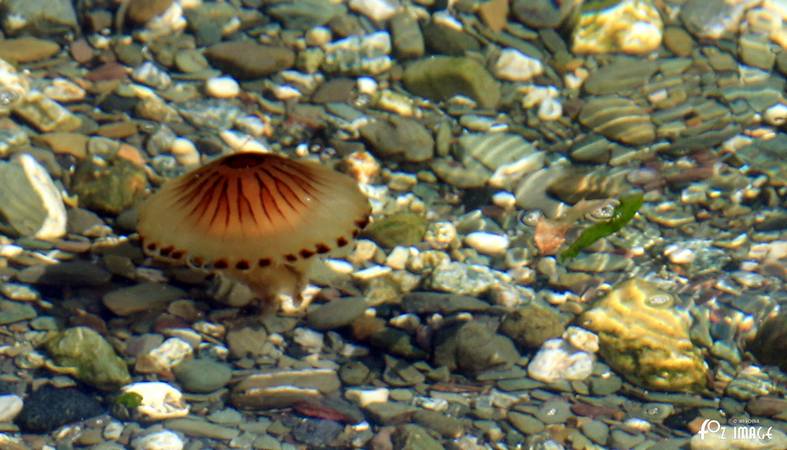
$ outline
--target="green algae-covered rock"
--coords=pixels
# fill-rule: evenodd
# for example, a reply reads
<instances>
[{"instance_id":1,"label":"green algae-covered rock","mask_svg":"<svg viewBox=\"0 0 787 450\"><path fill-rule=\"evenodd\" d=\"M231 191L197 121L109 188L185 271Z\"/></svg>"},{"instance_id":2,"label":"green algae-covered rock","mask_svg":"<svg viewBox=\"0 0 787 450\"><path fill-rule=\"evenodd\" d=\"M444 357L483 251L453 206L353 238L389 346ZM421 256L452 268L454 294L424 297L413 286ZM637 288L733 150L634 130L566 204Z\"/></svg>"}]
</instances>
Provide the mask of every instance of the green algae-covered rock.
<instances>
[{"instance_id":1,"label":"green algae-covered rock","mask_svg":"<svg viewBox=\"0 0 787 450\"><path fill-rule=\"evenodd\" d=\"M74 327L58 333L46 343L46 349L57 365L74 371L74 376L85 383L101 389L110 390L130 382L130 376L125 361L117 355L111 345L98 333L87 327Z\"/></svg>"},{"instance_id":2,"label":"green algae-covered rock","mask_svg":"<svg viewBox=\"0 0 787 450\"><path fill-rule=\"evenodd\" d=\"M143 194L147 183L143 169L124 159L119 158L108 161L106 166L97 164L91 160L86 160L78 165L71 184L72 191L79 196L80 207L111 214L118 214L132 206Z\"/></svg>"},{"instance_id":3,"label":"green algae-covered rock","mask_svg":"<svg viewBox=\"0 0 787 450\"><path fill-rule=\"evenodd\" d=\"M426 219L414 213L397 213L385 217L372 223L366 230L364 234L380 245L387 248L392 248L398 245L407 246L415 245L421 242L426 232L428 223Z\"/></svg>"},{"instance_id":4,"label":"green algae-covered rock","mask_svg":"<svg viewBox=\"0 0 787 450\"><path fill-rule=\"evenodd\" d=\"M456 57L438 56L419 60L413 63L406 68L403 75L403 81L406 88L417 95L435 100L446 100L455 95L463 95L474 99L482 108L495 108L500 99L500 88L496 81L483 65L473 59L465 57Z\"/></svg>"}]
</instances>

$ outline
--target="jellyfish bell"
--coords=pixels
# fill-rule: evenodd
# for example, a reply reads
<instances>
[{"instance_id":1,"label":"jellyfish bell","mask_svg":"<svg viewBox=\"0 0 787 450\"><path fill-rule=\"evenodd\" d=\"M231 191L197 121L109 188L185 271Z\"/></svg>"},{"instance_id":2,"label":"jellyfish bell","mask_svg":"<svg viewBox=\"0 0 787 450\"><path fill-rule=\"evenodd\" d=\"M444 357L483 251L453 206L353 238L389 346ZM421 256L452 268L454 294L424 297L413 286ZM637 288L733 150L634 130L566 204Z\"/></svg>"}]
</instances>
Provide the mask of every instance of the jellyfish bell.
<instances>
[{"instance_id":1,"label":"jellyfish bell","mask_svg":"<svg viewBox=\"0 0 787 450\"><path fill-rule=\"evenodd\" d=\"M270 153L246 152L224 156L168 182L141 205L137 227L145 253L157 259L222 273L248 285L265 305L292 313L306 309L301 294L308 281L308 274L315 260L321 255L332 254L347 248L368 222L371 206L352 178L315 163L293 160Z\"/></svg>"}]
</instances>

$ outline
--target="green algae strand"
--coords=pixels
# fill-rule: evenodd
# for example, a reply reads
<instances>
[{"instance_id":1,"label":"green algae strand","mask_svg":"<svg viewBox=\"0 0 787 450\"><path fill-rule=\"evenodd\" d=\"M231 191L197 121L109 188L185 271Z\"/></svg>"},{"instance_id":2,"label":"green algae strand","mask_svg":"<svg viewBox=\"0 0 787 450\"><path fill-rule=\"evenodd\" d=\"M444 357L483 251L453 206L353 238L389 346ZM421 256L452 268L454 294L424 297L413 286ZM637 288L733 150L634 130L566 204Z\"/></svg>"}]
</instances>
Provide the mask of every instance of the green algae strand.
<instances>
[{"instance_id":1,"label":"green algae strand","mask_svg":"<svg viewBox=\"0 0 787 450\"><path fill-rule=\"evenodd\" d=\"M626 225L634 216L643 204L643 193L637 193L622 197L619 204L615 209L610 220L595 224L585 229L571 245L558 256L558 260L562 263L577 256L581 250L591 245L595 242L618 231Z\"/></svg>"}]
</instances>

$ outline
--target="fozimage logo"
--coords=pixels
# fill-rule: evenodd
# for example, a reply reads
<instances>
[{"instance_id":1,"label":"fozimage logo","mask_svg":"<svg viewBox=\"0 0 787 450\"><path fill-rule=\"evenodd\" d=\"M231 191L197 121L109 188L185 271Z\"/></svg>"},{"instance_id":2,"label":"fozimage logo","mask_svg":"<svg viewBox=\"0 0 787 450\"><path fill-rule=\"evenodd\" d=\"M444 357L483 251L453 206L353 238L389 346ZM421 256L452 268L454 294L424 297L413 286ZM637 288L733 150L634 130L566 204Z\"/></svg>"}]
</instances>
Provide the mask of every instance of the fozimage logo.
<instances>
[{"instance_id":1,"label":"fozimage logo","mask_svg":"<svg viewBox=\"0 0 787 450\"><path fill-rule=\"evenodd\" d=\"M713 434L722 440L730 439L733 440L753 440L764 441L772 439L772 427L765 427L758 425L757 419L742 419L730 418L727 425L722 425L718 420L712 419L704 419L697 434L704 440L706 434Z\"/></svg>"}]
</instances>

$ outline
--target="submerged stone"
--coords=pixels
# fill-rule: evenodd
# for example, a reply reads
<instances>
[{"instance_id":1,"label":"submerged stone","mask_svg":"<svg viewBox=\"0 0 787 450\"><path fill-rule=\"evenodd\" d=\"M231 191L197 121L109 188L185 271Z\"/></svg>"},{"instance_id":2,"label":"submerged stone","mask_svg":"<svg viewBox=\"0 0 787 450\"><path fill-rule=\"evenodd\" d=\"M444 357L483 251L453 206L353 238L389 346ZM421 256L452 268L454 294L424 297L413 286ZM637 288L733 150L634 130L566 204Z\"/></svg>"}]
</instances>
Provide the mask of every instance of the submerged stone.
<instances>
[{"instance_id":1,"label":"submerged stone","mask_svg":"<svg viewBox=\"0 0 787 450\"><path fill-rule=\"evenodd\" d=\"M481 107L488 108L495 108L500 99L500 88L490 73L478 62L473 59L465 57L459 57L437 56L417 61L407 67L403 75L403 81L406 88L417 95L439 101L446 100L456 95L468 96L478 102Z\"/></svg>"},{"instance_id":2,"label":"submerged stone","mask_svg":"<svg viewBox=\"0 0 787 450\"><path fill-rule=\"evenodd\" d=\"M694 346L689 336L691 321L689 313L678 305L675 296L660 290L651 283L635 278L620 284L606 297L580 317L580 325L599 334L600 353L611 367L632 382L654 390L697 392L705 389L708 369L699 349Z\"/></svg>"},{"instance_id":3,"label":"submerged stone","mask_svg":"<svg viewBox=\"0 0 787 450\"><path fill-rule=\"evenodd\" d=\"M46 349L58 365L72 370L75 377L88 384L103 389L112 389L130 382L130 376L125 361L117 355L112 347L101 335L87 327L75 327L63 331L47 342Z\"/></svg>"},{"instance_id":4,"label":"submerged stone","mask_svg":"<svg viewBox=\"0 0 787 450\"><path fill-rule=\"evenodd\" d=\"M428 222L425 218L419 215L411 213L396 213L375 221L367 228L364 234L368 236L377 243L382 246L388 248L396 247L397 245L408 246L414 245L422 241L425 234Z\"/></svg>"},{"instance_id":5,"label":"submerged stone","mask_svg":"<svg viewBox=\"0 0 787 450\"><path fill-rule=\"evenodd\" d=\"M79 195L80 205L86 208L111 214L117 214L130 207L141 197L147 184L146 176L143 169L124 159L118 158L108 162L107 166L99 166L91 160L87 160L78 166L72 181L73 192Z\"/></svg>"}]
</instances>

